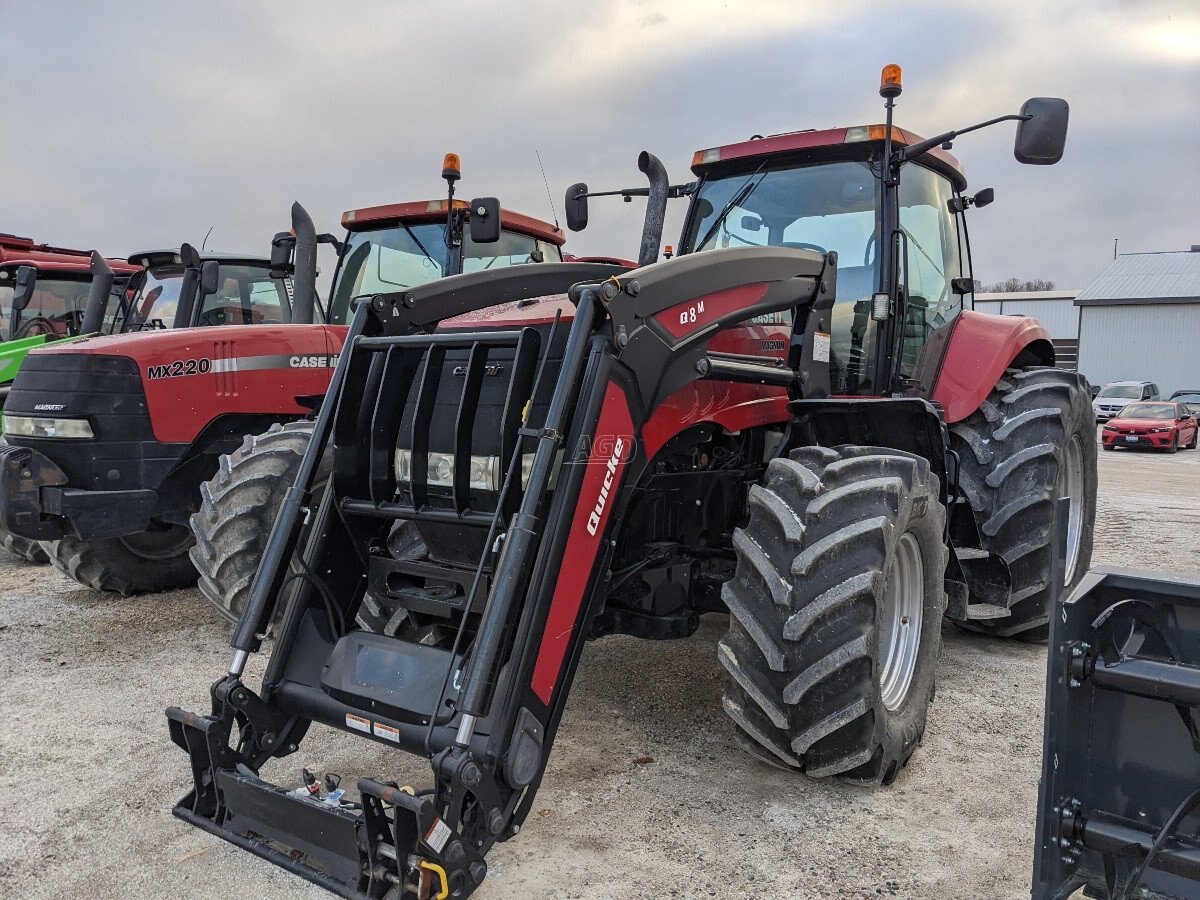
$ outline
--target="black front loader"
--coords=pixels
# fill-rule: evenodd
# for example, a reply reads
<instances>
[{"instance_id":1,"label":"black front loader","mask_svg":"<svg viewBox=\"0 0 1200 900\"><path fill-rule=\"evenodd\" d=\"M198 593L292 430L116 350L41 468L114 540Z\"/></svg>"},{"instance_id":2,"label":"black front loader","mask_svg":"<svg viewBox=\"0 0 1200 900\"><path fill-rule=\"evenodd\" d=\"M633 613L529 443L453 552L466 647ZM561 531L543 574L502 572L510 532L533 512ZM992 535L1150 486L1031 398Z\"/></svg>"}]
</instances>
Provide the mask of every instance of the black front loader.
<instances>
[{"instance_id":1,"label":"black front loader","mask_svg":"<svg viewBox=\"0 0 1200 900\"><path fill-rule=\"evenodd\" d=\"M779 384L780 369L710 357L706 346L716 331L757 315L794 308L797 332L814 331L833 303L836 255L777 248L740 248L681 257L632 271L604 265L552 264L459 276L360 303L296 486L281 512L235 635L232 672L212 687L212 716L168 709L172 738L190 754L196 788L175 808L176 815L347 897L466 897L484 880L488 848L518 832L538 788L592 616L604 595L603 573L623 511L646 464L640 429L667 396L699 377ZM431 759L434 786L421 792L369 777L358 780L361 803L333 805L293 794L257 777L265 761L293 753L314 720ZM429 630L378 635L351 627L365 595L400 590L414 577L454 587L412 602L442 623L436 641ZM573 319L494 330L431 330L441 320L472 310L566 291L576 308ZM472 569L387 554L386 541L398 522L425 528L452 528L482 554ZM481 490L470 444L479 440L480 395L503 396L498 426L486 425L500 448L496 490ZM255 651L278 604L275 648L258 694L240 680L247 653ZM332 444L333 474L327 490L313 497L314 474L326 444ZM796 386L813 371L810 340L792 372ZM828 387L814 374L802 393L820 398ZM435 478L430 458L447 467Z\"/></svg>"}]
</instances>

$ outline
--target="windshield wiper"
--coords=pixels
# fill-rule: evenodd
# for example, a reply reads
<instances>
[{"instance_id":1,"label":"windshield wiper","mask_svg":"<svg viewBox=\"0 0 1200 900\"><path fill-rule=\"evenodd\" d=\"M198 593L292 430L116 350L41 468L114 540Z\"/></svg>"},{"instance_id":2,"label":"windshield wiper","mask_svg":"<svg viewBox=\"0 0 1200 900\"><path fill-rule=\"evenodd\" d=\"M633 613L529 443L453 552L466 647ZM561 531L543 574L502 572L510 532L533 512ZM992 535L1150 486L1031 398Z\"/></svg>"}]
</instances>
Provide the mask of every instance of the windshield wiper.
<instances>
[{"instance_id":1,"label":"windshield wiper","mask_svg":"<svg viewBox=\"0 0 1200 900\"><path fill-rule=\"evenodd\" d=\"M401 220L399 223L420 250L430 262L437 266L438 262L432 256L406 222Z\"/></svg>"},{"instance_id":2,"label":"windshield wiper","mask_svg":"<svg viewBox=\"0 0 1200 900\"><path fill-rule=\"evenodd\" d=\"M713 223L706 232L703 238L695 247L696 252L702 250L705 246L715 235L718 229L732 210L743 203L757 187L763 179L753 183L754 178L759 175L765 165L765 159L748 177L744 184L725 205Z\"/></svg>"}]
</instances>

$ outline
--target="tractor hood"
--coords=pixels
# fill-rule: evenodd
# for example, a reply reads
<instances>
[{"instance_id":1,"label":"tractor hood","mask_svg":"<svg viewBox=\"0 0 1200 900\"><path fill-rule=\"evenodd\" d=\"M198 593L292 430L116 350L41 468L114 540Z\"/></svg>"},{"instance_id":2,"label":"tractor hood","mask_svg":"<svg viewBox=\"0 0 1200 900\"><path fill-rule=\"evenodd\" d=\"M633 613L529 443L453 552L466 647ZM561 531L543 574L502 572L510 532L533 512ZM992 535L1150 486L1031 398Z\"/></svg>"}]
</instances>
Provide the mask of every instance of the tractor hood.
<instances>
[{"instance_id":1,"label":"tractor hood","mask_svg":"<svg viewBox=\"0 0 1200 900\"><path fill-rule=\"evenodd\" d=\"M162 443L188 443L220 417L245 415L293 417L307 413L311 405L308 400L325 394L347 330L343 326L283 325L225 326L92 337L64 346L57 344L31 352L15 383L6 408L11 412L22 411L37 415L50 402L60 416L96 414L104 384L100 374L118 369L136 376L154 439Z\"/></svg>"}]
</instances>

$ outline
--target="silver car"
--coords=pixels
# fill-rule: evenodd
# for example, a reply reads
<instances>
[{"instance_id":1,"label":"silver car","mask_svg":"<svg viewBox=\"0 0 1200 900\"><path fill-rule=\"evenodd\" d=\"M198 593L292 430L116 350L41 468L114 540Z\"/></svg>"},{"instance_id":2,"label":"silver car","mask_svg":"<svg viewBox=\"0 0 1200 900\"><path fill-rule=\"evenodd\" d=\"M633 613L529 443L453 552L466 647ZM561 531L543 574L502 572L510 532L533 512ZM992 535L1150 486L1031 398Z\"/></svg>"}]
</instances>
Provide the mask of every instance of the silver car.
<instances>
[{"instance_id":1,"label":"silver car","mask_svg":"<svg viewBox=\"0 0 1200 900\"><path fill-rule=\"evenodd\" d=\"M1133 402L1160 399L1159 389L1154 383L1143 381L1120 381L1111 383L1103 387L1092 401L1093 408L1097 422L1104 422L1120 414L1126 405Z\"/></svg>"}]
</instances>

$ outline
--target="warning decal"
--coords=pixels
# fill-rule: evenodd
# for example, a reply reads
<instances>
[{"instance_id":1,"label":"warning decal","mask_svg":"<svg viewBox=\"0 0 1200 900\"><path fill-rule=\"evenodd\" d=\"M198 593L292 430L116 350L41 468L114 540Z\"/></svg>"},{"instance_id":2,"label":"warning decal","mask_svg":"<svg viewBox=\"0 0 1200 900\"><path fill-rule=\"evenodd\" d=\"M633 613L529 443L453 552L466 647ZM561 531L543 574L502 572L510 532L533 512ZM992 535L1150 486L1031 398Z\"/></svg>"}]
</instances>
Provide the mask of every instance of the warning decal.
<instances>
[{"instance_id":1,"label":"warning decal","mask_svg":"<svg viewBox=\"0 0 1200 900\"><path fill-rule=\"evenodd\" d=\"M369 719L353 714L347 713L345 716L346 725L349 728L367 733L371 733L371 723Z\"/></svg>"},{"instance_id":2,"label":"warning decal","mask_svg":"<svg viewBox=\"0 0 1200 900\"><path fill-rule=\"evenodd\" d=\"M424 836L423 842L437 853L441 852L445 846L451 835L451 830L441 818L437 818Z\"/></svg>"},{"instance_id":3,"label":"warning decal","mask_svg":"<svg viewBox=\"0 0 1200 900\"><path fill-rule=\"evenodd\" d=\"M399 743L399 729L377 722L373 723L373 732L375 736L381 738L397 743Z\"/></svg>"},{"instance_id":4,"label":"warning decal","mask_svg":"<svg viewBox=\"0 0 1200 900\"><path fill-rule=\"evenodd\" d=\"M830 334L821 332L815 332L813 336L812 357L815 362L829 362L830 358Z\"/></svg>"}]
</instances>

